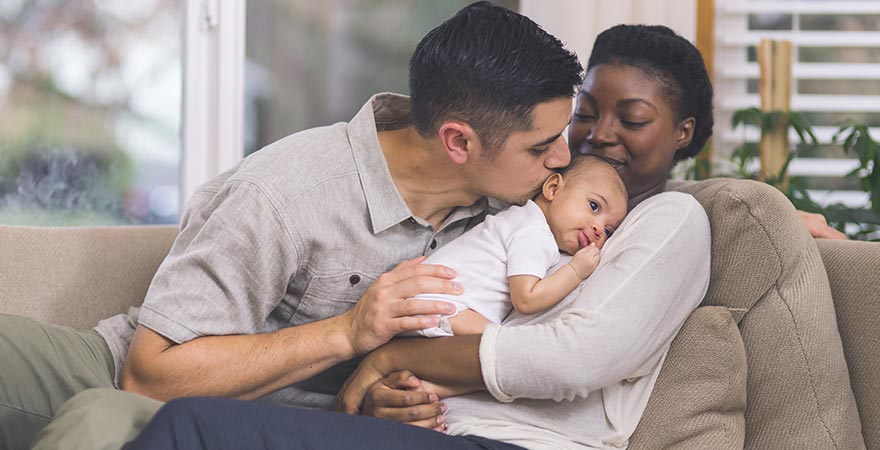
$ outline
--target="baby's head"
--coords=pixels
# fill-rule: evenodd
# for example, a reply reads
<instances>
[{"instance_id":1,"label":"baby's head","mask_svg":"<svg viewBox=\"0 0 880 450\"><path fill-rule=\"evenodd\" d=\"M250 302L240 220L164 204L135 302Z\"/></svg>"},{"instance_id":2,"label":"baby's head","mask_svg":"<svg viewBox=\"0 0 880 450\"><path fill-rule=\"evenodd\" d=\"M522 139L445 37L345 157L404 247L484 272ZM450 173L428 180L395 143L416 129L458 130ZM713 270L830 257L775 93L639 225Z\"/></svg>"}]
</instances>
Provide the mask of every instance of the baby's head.
<instances>
[{"instance_id":1,"label":"baby's head","mask_svg":"<svg viewBox=\"0 0 880 450\"><path fill-rule=\"evenodd\" d=\"M572 255L582 248L592 244L600 249L626 216L628 200L626 188L616 171L611 165L601 158L588 154L574 156L569 166L561 171L550 176L545 182L535 201L542 210L558 245L559 249Z\"/></svg>"}]
</instances>

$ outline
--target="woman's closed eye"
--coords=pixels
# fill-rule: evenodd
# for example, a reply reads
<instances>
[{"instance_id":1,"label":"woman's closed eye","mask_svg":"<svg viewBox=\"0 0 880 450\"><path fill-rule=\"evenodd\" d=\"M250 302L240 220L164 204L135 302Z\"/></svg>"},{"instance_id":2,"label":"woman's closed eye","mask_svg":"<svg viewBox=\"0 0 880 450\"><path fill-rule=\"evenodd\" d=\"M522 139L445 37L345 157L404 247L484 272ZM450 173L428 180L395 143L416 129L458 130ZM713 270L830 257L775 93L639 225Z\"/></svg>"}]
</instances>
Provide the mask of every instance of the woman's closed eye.
<instances>
[{"instance_id":1,"label":"woman's closed eye","mask_svg":"<svg viewBox=\"0 0 880 450\"><path fill-rule=\"evenodd\" d=\"M594 119L594 117L592 113L575 112L574 114L573 112L573 117L578 121L583 122L590 121Z\"/></svg>"}]
</instances>

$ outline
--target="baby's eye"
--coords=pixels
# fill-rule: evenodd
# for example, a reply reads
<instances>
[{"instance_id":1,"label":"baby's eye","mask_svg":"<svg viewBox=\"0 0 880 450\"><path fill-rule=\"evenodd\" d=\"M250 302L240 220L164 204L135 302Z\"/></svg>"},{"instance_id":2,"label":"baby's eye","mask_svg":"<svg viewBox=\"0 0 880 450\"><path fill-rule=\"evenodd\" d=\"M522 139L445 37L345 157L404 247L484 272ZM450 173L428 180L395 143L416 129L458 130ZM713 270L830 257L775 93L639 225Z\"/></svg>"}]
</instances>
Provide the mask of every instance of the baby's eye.
<instances>
[{"instance_id":1,"label":"baby's eye","mask_svg":"<svg viewBox=\"0 0 880 450\"><path fill-rule=\"evenodd\" d=\"M609 228L606 227L604 230L605 236L606 234L606 239L611 237L612 233L613 235L613 230Z\"/></svg>"},{"instance_id":2,"label":"baby's eye","mask_svg":"<svg viewBox=\"0 0 880 450\"><path fill-rule=\"evenodd\" d=\"M598 213L599 209L599 205L597 202L593 201L589 201L589 204L591 209L594 213Z\"/></svg>"}]
</instances>

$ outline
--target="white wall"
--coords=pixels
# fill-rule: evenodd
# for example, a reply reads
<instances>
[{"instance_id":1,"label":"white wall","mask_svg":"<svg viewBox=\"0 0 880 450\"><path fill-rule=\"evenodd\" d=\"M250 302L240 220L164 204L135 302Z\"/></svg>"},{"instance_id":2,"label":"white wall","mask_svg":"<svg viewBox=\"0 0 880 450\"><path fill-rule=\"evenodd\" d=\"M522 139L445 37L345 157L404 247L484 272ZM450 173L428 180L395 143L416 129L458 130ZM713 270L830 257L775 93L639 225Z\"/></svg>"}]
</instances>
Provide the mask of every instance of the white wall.
<instances>
[{"instance_id":1,"label":"white wall","mask_svg":"<svg viewBox=\"0 0 880 450\"><path fill-rule=\"evenodd\" d=\"M696 0L520 0L520 12L541 25L544 29L561 39L569 48L575 52L585 65L595 38L600 32L614 25L624 23L637 24L666 25L694 43L696 35Z\"/></svg>"}]
</instances>

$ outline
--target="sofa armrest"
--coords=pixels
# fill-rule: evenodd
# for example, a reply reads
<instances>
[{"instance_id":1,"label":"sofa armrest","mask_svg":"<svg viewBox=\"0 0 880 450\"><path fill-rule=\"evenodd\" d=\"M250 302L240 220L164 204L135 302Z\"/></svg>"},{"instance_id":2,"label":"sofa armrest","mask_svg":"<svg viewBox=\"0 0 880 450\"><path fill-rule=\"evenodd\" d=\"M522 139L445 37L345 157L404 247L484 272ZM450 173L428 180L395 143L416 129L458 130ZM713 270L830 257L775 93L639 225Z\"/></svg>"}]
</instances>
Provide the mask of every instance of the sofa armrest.
<instances>
[{"instance_id":1,"label":"sofa armrest","mask_svg":"<svg viewBox=\"0 0 880 450\"><path fill-rule=\"evenodd\" d=\"M880 449L880 349L880 282L880 243L818 239L817 242L830 283L840 333L849 370L851 383L859 411L865 443L868 449Z\"/></svg>"},{"instance_id":2,"label":"sofa armrest","mask_svg":"<svg viewBox=\"0 0 880 450\"><path fill-rule=\"evenodd\" d=\"M0 226L0 313L23 315L47 322L81 329L94 326L101 319L127 311L129 307L142 303L151 280L161 262L167 254L178 231L176 226L147 226L51 228Z\"/></svg>"}]
</instances>

